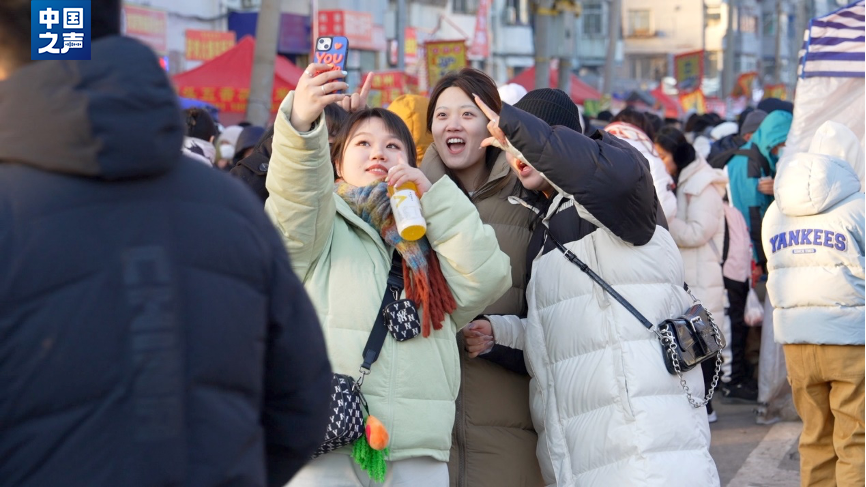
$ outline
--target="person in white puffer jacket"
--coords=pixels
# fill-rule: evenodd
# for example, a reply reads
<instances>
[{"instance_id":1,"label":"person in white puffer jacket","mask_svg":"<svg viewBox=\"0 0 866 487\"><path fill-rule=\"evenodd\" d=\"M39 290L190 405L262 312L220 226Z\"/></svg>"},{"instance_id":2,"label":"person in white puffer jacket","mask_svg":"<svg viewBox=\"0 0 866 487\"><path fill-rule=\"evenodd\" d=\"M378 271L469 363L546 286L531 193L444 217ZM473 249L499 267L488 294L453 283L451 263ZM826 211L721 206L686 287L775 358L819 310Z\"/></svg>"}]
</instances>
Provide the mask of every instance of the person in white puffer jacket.
<instances>
[{"instance_id":1,"label":"person in white puffer jacket","mask_svg":"<svg viewBox=\"0 0 866 487\"><path fill-rule=\"evenodd\" d=\"M539 435L537 453L546 487L719 486L718 472L709 453L710 433L705 410L691 407L677 377L666 372L658 338L558 250L554 238L588 265L654 324L679 315L692 303L683 288L683 261L664 223L644 158L631 145L600 130L587 137L563 125L549 126L550 103L524 104L535 92L531 92L519 103L526 111L504 104L499 115L477 102L491 121L487 128L502 137L484 141L507 149L509 163L527 189L542 191L548 202L529 245L531 276L527 289L528 315L524 318L516 316L488 316L473 321L464 331L469 354L482 354L496 343L523 350L531 376L530 400L533 423ZM701 371L694 369L683 374L695 398L703 396ZM571 103L564 92L559 107Z\"/></svg>"},{"instance_id":2,"label":"person in white puffer jacket","mask_svg":"<svg viewBox=\"0 0 866 487\"><path fill-rule=\"evenodd\" d=\"M655 190L665 216L668 220L677 215L677 206L676 197L673 191L673 180L666 170L664 163L655 149L651 135L646 132L651 129L643 113L633 108L628 107L617 114L611 123L604 128L606 132L625 141L640 152L648 163Z\"/></svg>"},{"instance_id":3,"label":"person in white puffer jacket","mask_svg":"<svg viewBox=\"0 0 866 487\"><path fill-rule=\"evenodd\" d=\"M656 148L675 181L678 208L676 216L668 219L669 230L682 255L686 282L712 316L725 337L730 337L730 330L724 318L724 284L722 268L722 256L724 244L725 215L723 197L727 180L723 172L712 168L687 140L682 132L672 127L664 127L656 135ZM706 386L712 383L715 370L715 360L701 363ZM726 345L723 351L723 359L729 370L731 361L730 345ZM707 411L710 423L718 419L711 402L707 403Z\"/></svg>"},{"instance_id":4,"label":"person in white puffer jacket","mask_svg":"<svg viewBox=\"0 0 866 487\"><path fill-rule=\"evenodd\" d=\"M826 154L833 144L826 122L813 140L809 153L798 153L781 161L774 184L775 201L768 209L763 221L762 238L768 260L767 292L774 308L773 321L776 342L783 344L788 375L796 408L803 421L803 430L799 441L801 485L864 485L864 345L866 338L864 326L864 194L860 190L860 181L853 167L855 160L845 160ZM839 137L836 146L841 147L845 142Z\"/></svg>"}]
</instances>

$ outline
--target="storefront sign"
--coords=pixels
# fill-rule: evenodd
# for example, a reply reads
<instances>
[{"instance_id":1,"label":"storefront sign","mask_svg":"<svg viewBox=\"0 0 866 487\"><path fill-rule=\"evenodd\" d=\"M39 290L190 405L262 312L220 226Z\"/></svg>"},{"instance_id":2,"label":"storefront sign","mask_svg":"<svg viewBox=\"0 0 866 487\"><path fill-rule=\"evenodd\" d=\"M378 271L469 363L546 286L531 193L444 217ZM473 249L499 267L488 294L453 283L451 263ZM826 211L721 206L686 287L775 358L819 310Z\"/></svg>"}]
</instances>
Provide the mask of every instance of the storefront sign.
<instances>
[{"instance_id":1,"label":"storefront sign","mask_svg":"<svg viewBox=\"0 0 866 487\"><path fill-rule=\"evenodd\" d=\"M677 88L682 93L690 93L700 89L703 76L704 65L703 61L705 52L701 50L678 55L674 57L675 76L677 81Z\"/></svg>"},{"instance_id":2,"label":"storefront sign","mask_svg":"<svg viewBox=\"0 0 866 487\"><path fill-rule=\"evenodd\" d=\"M426 57L426 64L428 80L428 87L434 86L438 80L448 72L458 70L466 66L466 52L465 41L461 40L455 41L429 41L425 43Z\"/></svg>"},{"instance_id":3,"label":"storefront sign","mask_svg":"<svg viewBox=\"0 0 866 487\"><path fill-rule=\"evenodd\" d=\"M227 32L200 30L191 30L186 30L186 35L185 56L187 60L197 60L206 61L212 59L230 49L236 44L235 32Z\"/></svg>"},{"instance_id":4,"label":"storefront sign","mask_svg":"<svg viewBox=\"0 0 866 487\"><path fill-rule=\"evenodd\" d=\"M311 33L310 18L307 16L283 13L280 18L280 23L278 45L278 52L294 54L305 54L310 52L311 48Z\"/></svg>"},{"instance_id":5,"label":"storefront sign","mask_svg":"<svg viewBox=\"0 0 866 487\"><path fill-rule=\"evenodd\" d=\"M125 35L138 39L149 46L157 53L161 55L167 54L167 14L165 11L134 5L124 5L123 9L122 30Z\"/></svg>"},{"instance_id":6,"label":"storefront sign","mask_svg":"<svg viewBox=\"0 0 866 487\"><path fill-rule=\"evenodd\" d=\"M375 28L381 26L374 26L371 13L343 10L320 10L318 14L318 36L345 36L349 41L349 49L372 50L385 50L385 37L376 35Z\"/></svg>"},{"instance_id":7,"label":"storefront sign","mask_svg":"<svg viewBox=\"0 0 866 487\"><path fill-rule=\"evenodd\" d=\"M417 93L417 78L398 71L385 71L372 73L371 86L371 90L380 92L379 106L385 106L401 95L407 93Z\"/></svg>"}]
</instances>

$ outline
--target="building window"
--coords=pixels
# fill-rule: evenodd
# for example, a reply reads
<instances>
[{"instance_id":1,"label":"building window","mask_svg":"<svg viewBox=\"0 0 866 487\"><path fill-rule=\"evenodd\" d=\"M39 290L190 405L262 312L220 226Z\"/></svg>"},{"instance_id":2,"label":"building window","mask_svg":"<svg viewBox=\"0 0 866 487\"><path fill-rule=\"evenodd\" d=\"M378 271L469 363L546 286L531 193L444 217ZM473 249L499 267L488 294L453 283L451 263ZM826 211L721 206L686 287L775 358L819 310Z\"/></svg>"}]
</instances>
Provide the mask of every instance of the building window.
<instances>
[{"instance_id":1,"label":"building window","mask_svg":"<svg viewBox=\"0 0 866 487\"><path fill-rule=\"evenodd\" d=\"M508 25L529 25L530 21L529 13L530 9L529 0L506 0L506 4L504 12L504 23Z\"/></svg>"},{"instance_id":2,"label":"building window","mask_svg":"<svg viewBox=\"0 0 866 487\"><path fill-rule=\"evenodd\" d=\"M602 4L596 0L588 1L583 5L583 10L582 14L583 20L583 34L586 36L601 36L605 35L605 24Z\"/></svg>"},{"instance_id":3,"label":"building window","mask_svg":"<svg viewBox=\"0 0 866 487\"><path fill-rule=\"evenodd\" d=\"M706 23L706 27L709 28L718 27L721 23L721 6L707 6L705 15Z\"/></svg>"},{"instance_id":4,"label":"building window","mask_svg":"<svg viewBox=\"0 0 866 487\"><path fill-rule=\"evenodd\" d=\"M773 36L776 34L776 30L778 23L774 13L769 13L764 15L763 22L763 32L762 30L764 36Z\"/></svg>"},{"instance_id":5,"label":"building window","mask_svg":"<svg viewBox=\"0 0 866 487\"><path fill-rule=\"evenodd\" d=\"M628 35L631 37L646 37L652 35L651 24L651 10L628 10Z\"/></svg>"},{"instance_id":6,"label":"building window","mask_svg":"<svg viewBox=\"0 0 866 487\"><path fill-rule=\"evenodd\" d=\"M706 51L705 56L705 62L704 77L710 79L716 78L720 75L720 71L719 67L721 58L721 51Z\"/></svg>"},{"instance_id":7,"label":"building window","mask_svg":"<svg viewBox=\"0 0 866 487\"><path fill-rule=\"evenodd\" d=\"M757 34L757 17L750 15L745 15L740 18L739 29L741 33Z\"/></svg>"},{"instance_id":8,"label":"building window","mask_svg":"<svg viewBox=\"0 0 866 487\"><path fill-rule=\"evenodd\" d=\"M478 0L453 0L453 12L457 14L475 14L477 10L478 4Z\"/></svg>"}]
</instances>

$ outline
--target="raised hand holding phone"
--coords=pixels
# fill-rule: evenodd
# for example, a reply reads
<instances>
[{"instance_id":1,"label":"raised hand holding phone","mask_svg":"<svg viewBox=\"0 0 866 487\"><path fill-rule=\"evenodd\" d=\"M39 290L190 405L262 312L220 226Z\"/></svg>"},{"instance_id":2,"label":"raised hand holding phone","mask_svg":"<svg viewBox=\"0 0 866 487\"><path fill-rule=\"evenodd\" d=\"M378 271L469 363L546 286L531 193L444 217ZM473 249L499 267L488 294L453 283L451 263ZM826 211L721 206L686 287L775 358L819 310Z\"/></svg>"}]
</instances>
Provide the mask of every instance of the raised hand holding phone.
<instances>
[{"instance_id":1,"label":"raised hand holding phone","mask_svg":"<svg viewBox=\"0 0 866 487\"><path fill-rule=\"evenodd\" d=\"M314 53L314 62L320 64L325 64L330 66L329 70L343 72L344 77L346 76L345 67L347 59L348 47L348 39L343 36L326 36L317 38ZM341 89L338 93L345 93Z\"/></svg>"},{"instance_id":2,"label":"raised hand holding phone","mask_svg":"<svg viewBox=\"0 0 866 487\"><path fill-rule=\"evenodd\" d=\"M326 64L314 63L308 66L301 77L295 90L290 122L295 129L300 132L309 131L313 124L319 117L327 104L339 102L347 96L336 92L340 90L346 90L349 86L342 80L347 74L343 71L331 71L331 66ZM316 75L316 71L321 73Z\"/></svg>"}]
</instances>

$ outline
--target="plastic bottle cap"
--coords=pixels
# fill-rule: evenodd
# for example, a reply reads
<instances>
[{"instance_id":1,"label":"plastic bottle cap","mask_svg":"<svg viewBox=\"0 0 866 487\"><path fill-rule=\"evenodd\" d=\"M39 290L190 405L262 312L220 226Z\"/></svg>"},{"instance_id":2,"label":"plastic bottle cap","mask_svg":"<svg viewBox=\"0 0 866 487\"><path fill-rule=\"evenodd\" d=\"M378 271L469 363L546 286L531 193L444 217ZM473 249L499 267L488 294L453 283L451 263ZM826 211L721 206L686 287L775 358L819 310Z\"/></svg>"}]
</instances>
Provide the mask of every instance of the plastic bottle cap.
<instances>
[{"instance_id":1,"label":"plastic bottle cap","mask_svg":"<svg viewBox=\"0 0 866 487\"><path fill-rule=\"evenodd\" d=\"M403 229L403 230L400 234L402 238L408 241L416 241L423 237L426 232L426 227L419 225L412 225Z\"/></svg>"}]
</instances>

